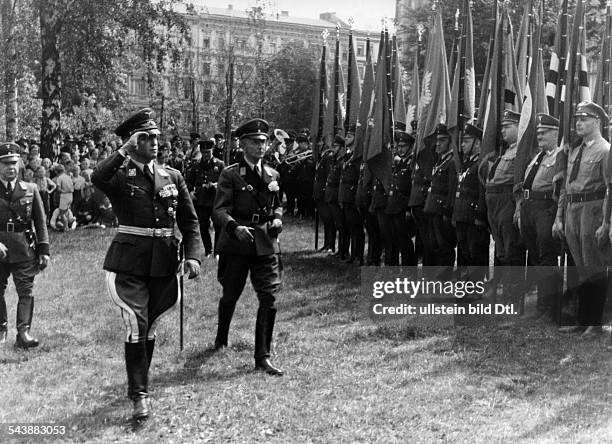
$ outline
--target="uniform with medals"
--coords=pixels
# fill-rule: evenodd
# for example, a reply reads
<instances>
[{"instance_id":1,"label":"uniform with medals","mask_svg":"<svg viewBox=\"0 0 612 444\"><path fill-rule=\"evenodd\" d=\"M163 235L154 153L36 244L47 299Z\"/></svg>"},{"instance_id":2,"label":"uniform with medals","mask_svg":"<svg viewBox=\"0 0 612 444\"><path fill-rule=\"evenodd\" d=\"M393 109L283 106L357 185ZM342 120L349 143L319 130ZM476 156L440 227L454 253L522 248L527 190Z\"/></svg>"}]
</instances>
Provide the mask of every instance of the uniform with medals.
<instances>
[{"instance_id":1,"label":"uniform with medals","mask_svg":"<svg viewBox=\"0 0 612 444\"><path fill-rule=\"evenodd\" d=\"M342 208L348 231L350 238L350 257L346 260L351 263L363 264L363 259L365 244L364 222L358 209L355 202L355 198L359 176L359 172L360 158L356 158L354 153L348 152L341 174L338 195L338 201Z\"/></svg>"},{"instance_id":2,"label":"uniform with medals","mask_svg":"<svg viewBox=\"0 0 612 444\"><path fill-rule=\"evenodd\" d=\"M281 283L281 269L280 246L278 238L283 212L279 195L278 172L263 163L260 157L255 163L249 151L266 141L269 127L267 122L261 119L254 119L237 128L235 133L244 146L245 156L239 163L226 168L220 175L214 207L214 217L220 231L217 249L219 254L218 279L224 290L218 307L219 317L215 348L219 349L227 346L229 329L236 304L243 291L248 274L259 301L255 334L255 358L256 368L274 375L283 375L282 371L274 367L269 361L272 338L276 314L275 300ZM251 235L245 240L238 237L247 230Z\"/></svg>"},{"instance_id":3,"label":"uniform with medals","mask_svg":"<svg viewBox=\"0 0 612 444\"><path fill-rule=\"evenodd\" d=\"M180 297L177 272L179 265L179 241L175 229L177 225L183 240L185 259L199 262L203 253L197 216L184 180L179 172L169 167L159 167L153 159L146 165L127 156L126 148L123 147L98 164L92 176L92 182L109 197L119 222L119 228L107 252L103 267L106 271L106 282L111 299L120 308L126 329L125 356L128 379L128 395L134 403L134 418L148 417L148 372L154 350L157 324L162 316L177 305ZM153 136L160 134L150 109L144 109L127 119L114 132L125 140L133 134L143 132Z\"/></svg>"},{"instance_id":4,"label":"uniform with medals","mask_svg":"<svg viewBox=\"0 0 612 444\"><path fill-rule=\"evenodd\" d=\"M18 180L18 170L13 178L4 173L5 168L17 167L20 161L20 147L14 143L0 143L0 161L3 171L0 175L0 243L8 249L7 257L0 257L0 343L6 342L8 328L7 309L4 296L8 283L9 276L12 275L18 297L16 321L17 334L15 346L21 348L29 348L38 346L38 341L30 335L34 305L32 293L34 279L38 272L46 266L49 254L49 242L43 203L36 185Z\"/></svg>"},{"instance_id":5,"label":"uniform with medals","mask_svg":"<svg viewBox=\"0 0 612 444\"><path fill-rule=\"evenodd\" d=\"M200 162L194 164L187 172L185 179L189 191L194 193L195 197L194 204L199 221L202 238L206 257L212 253L212 242L209 230L211 222L213 207L217 184L220 175L225 166L223 162L213 156L206 161L204 153ZM199 141L200 150L203 154L205 150L212 150L214 146L213 141ZM217 231L215 227L215 242L217 238Z\"/></svg>"},{"instance_id":6,"label":"uniform with medals","mask_svg":"<svg viewBox=\"0 0 612 444\"><path fill-rule=\"evenodd\" d=\"M395 137L396 143L409 145L408 150L404 156L396 155L392 168L392 179L387 201L385 212L388 217L391 230L389 234L391 246L385 247L385 254L390 250L391 258L385 260L386 265L400 265L399 257L401 254L401 265L408 266L417 266L417 260L412 239L415 229L412 217L409 213L409 201L412 178L411 170L412 158L411 150L415 141L411 135L403 131L397 131Z\"/></svg>"}]
</instances>

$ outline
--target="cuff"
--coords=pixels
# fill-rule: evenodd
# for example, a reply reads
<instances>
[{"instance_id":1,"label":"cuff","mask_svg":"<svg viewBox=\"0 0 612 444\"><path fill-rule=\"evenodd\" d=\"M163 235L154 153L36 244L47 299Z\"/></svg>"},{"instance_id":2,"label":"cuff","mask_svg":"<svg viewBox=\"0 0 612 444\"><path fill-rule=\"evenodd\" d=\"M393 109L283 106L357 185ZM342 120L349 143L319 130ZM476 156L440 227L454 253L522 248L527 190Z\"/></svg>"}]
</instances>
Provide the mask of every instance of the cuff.
<instances>
[{"instance_id":1,"label":"cuff","mask_svg":"<svg viewBox=\"0 0 612 444\"><path fill-rule=\"evenodd\" d=\"M45 255L49 256L50 254L49 243L40 243L37 245L38 255L41 256Z\"/></svg>"},{"instance_id":2,"label":"cuff","mask_svg":"<svg viewBox=\"0 0 612 444\"><path fill-rule=\"evenodd\" d=\"M231 235L232 235L233 237L235 229L240 225L234 220L232 220L228 222L226 226L226 232Z\"/></svg>"}]
</instances>

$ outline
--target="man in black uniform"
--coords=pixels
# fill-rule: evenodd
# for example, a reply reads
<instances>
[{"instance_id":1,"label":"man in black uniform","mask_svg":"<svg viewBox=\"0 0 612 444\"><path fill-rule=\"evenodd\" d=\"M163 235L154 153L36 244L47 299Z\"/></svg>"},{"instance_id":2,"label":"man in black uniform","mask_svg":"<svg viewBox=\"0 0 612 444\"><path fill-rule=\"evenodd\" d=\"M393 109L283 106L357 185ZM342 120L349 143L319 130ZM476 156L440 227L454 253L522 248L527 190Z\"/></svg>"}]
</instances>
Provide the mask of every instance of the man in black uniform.
<instances>
[{"instance_id":1,"label":"man in black uniform","mask_svg":"<svg viewBox=\"0 0 612 444\"><path fill-rule=\"evenodd\" d=\"M282 208L279 196L278 172L263 163L269 126L263 119L252 119L235 130L245 154L244 160L225 169L220 175L214 208L214 217L220 229L218 246L219 258L218 279L223 287L223 294L219 304L219 318L215 349L220 349L227 346L229 329L236 304L244 288L248 273L259 300L255 334L255 368L271 375L282 376L283 372L270 363L270 350L276 314L275 299L281 284L281 265L278 235L282 228Z\"/></svg>"},{"instance_id":2,"label":"man in black uniform","mask_svg":"<svg viewBox=\"0 0 612 444\"><path fill-rule=\"evenodd\" d=\"M220 160L224 160L225 150L224 144L225 142L223 134L219 133L217 133L213 135L214 141L213 156Z\"/></svg>"},{"instance_id":3,"label":"man in black uniform","mask_svg":"<svg viewBox=\"0 0 612 444\"><path fill-rule=\"evenodd\" d=\"M120 149L98 164L92 176L92 182L108 196L119 221L118 231L109 248L104 263L107 285L112 301L120 307L127 331L125 346L125 356L128 381L128 395L133 402L133 418L138 420L147 418L149 414L148 391L148 374L155 343L157 324L161 316L176 305L180 297L177 274L179 266L178 243L173 226L177 224L183 239L185 261L184 268L191 279L199 274L202 249L197 216L184 180L179 172L169 167L162 168L155 164L159 131L156 124L152 119L153 112L149 109L143 109L129 118L116 128L115 133L127 141Z\"/></svg>"},{"instance_id":4,"label":"man in black uniform","mask_svg":"<svg viewBox=\"0 0 612 444\"><path fill-rule=\"evenodd\" d=\"M20 146L14 143L0 143L0 246L0 317L0 343L6 343L8 326L7 311L4 295L8 284L8 278L12 274L18 297L16 322L17 332L15 347L28 348L39 346L39 341L30 335L34 304L32 292L35 275L47 266L49 261L49 242L43 203L36 185L19 180Z\"/></svg>"},{"instance_id":5,"label":"man in black uniform","mask_svg":"<svg viewBox=\"0 0 612 444\"><path fill-rule=\"evenodd\" d=\"M338 194L340 183L340 178L345 159L346 151L346 143L344 137L336 135L332 146L332 150L334 154L333 159L327 179L325 194L325 202L329 205L337 233L338 239L338 250L337 254L341 260L347 259L349 254L350 235L342 209L339 204L338 199Z\"/></svg>"},{"instance_id":6,"label":"man in black uniform","mask_svg":"<svg viewBox=\"0 0 612 444\"><path fill-rule=\"evenodd\" d=\"M353 153L349 152L345 163L341 173L340 182L338 193L338 201L343 211L344 218L350 237L350 257L346 259L346 263L356 263L363 266L363 259L365 244L364 222L358 209L355 202L355 198L359 176L360 159L356 159ZM351 137L351 144L355 139Z\"/></svg>"},{"instance_id":7,"label":"man in black uniform","mask_svg":"<svg viewBox=\"0 0 612 444\"><path fill-rule=\"evenodd\" d=\"M385 212L391 229L389 234L382 233L384 239L387 235L392 246L385 249L385 256L389 250L391 257L385 260L385 265L400 265L399 256L401 254L401 266L417 266L417 260L412 239L414 235L414 222L408 208L411 184L411 170L412 150L415 140L411 135L404 131L396 131L395 138L397 150L392 169L392 181L390 190L388 194L387 204Z\"/></svg>"},{"instance_id":8,"label":"man in black uniform","mask_svg":"<svg viewBox=\"0 0 612 444\"><path fill-rule=\"evenodd\" d=\"M415 221L417 233L417 242L421 244L422 262L422 266L431 266L435 265L434 250L430 236L428 216L423 210L428 191L431 181L431 173L433 165L433 151L427 142L420 142L425 144L420 151L416 152L413 157L412 180L409 203Z\"/></svg>"},{"instance_id":9,"label":"man in black uniform","mask_svg":"<svg viewBox=\"0 0 612 444\"><path fill-rule=\"evenodd\" d=\"M455 162L450 164L451 194L454 198L452 222L455 226L458 248L457 266L460 274L467 273L466 279L480 280L484 279L487 265L489 265L489 250L490 238L487 226L487 215L484 186L480 181L478 174L480 150L483 131L477 126L470 124L466 124L461 144L460 172L456 172ZM466 267L474 267L470 273Z\"/></svg>"},{"instance_id":10,"label":"man in black uniform","mask_svg":"<svg viewBox=\"0 0 612 444\"><path fill-rule=\"evenodd\" d=\"M315 168L312 156L307 157L299 162L299 167L296 173L298 214L304 217L312 217L314 214L314 202L312 198ZM296 136L296 143L298 144L297 153L307 153L310 149L310 142L308 133L302 132Z\"/></svg>"},{"instance_id":11,"label":"man in black uniform","mask_svg":"<svg viewBox=\"0 0 612 444\"><path fill-rule=\"evenodd\" d=\"M453 200L449 191L451 166L453 162L453 152L450 146L450 136L444 124L439 124L436 129L436 159L431 176L431 183L424 206L424 213L428 215L429 240L433 249L434 266L453 267L455 260L456 233L451 221Z\"/></svg>"},{"instance_id":12,"label":"man in black uniform","mask_svg":"<svg viewBox=\"0 0 612 444\"><path fill-rule=\"evenodd\" d=\"M356 205L364 223L368 239L367 244L368 245L367 254L366 265L373 266L379 266L382 253L381 237L376 214L370 211L372 200L372 186L373 176L367 166L366 162L361 157L361 162L359 168L359 175L355 197Z\"/></svg>"},{"instance_id":13,"label":"man in black uniform","mask_svg":"<svg viewBox=\"0 0 612 444\"><path fill-rule=\"evenodd\" d=\"M187 172L185 180L188 188L191 193L194 204L199 221L200 231L204 246L206 258L213 253L211 236L209 232L218 180L221 173L225 166L223 162L213 156L214 143L211 141L200 141L199 144L202 155L201 161L193 165ZM215 244L217 239L217 229L213 226L215 235Z\"/></svg>"},{"instance_id":14,"label":"man in black uniform","mask_svg":"<svg viewBox=\"0 0 612 444\"><path fill-rule=\"evenodd\" d=\"M323 247L319 250L330 253L333 253L335 249L336 237L336 230L334 221L329 204L325 200L327 178L330 172L334 160L335 152L330 149L326 149L321 155L316 167L313 188L313 198L323 225L324 237Z\"/></svg>"},{"instance_id":15,"label":"man in black uniform","mask_svg":"<svg viewBox=\"0 0 612 444\"><path fill-rule=\"evenodd\" d=\"M230 151L229 158L229 165L237 163L243 159L244 154L243 150L239 147L239 139L235 136L235 132L233 130L231 133Z\"/></svg>"}]
</instances>

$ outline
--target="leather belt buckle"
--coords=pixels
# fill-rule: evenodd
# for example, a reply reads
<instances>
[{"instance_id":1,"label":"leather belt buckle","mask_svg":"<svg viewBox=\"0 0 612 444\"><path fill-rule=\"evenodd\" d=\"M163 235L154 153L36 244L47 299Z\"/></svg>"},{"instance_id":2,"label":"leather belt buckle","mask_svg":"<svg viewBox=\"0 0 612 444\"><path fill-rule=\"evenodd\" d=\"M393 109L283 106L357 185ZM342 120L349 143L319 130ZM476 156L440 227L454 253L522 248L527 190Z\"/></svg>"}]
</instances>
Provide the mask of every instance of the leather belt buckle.
<instances>
[{"instance_id":1,"label":"leather belt buckle","mask_svg":"<svg viewBox=\"0 0 612 444\"><path fill-rule=\"evenodd\" d=\"M530 198L530 190L528 189L524 189L523 192L523 197L525 200L529 200Z\"/></svg>"},{"instance_id":2,"label":"leather belt buckle","mask_svg":"<svg viewBox=\"0 0 612 444\"><path fill-rule=\"evenodd\" d=\"M6 225L6 231L9 232L14 232L15 228L15 224L12 222L7 222Z\"/></svg>"},{"instance_id":3,"label":"leather belt buckle","mask_svg":"<svg viewBox=\"0 0 612 444\"><path fill-rule=\"evenodd\" d=\"M259 223L260 219L260 215L258 213L254 213L252 216L251 222L256 224Z\"/></svg>"},{"instance_id":4,"label":"leather belt buckle","mask_svg":"<svg viewBox=\"0 0 612 444\"><path fill-rule=\"evenodd\" d=\"M162 237L163 235L163 229L159 228L154 228L156 229L152 229L153 237Z\"/></svg>"}]
</instances>

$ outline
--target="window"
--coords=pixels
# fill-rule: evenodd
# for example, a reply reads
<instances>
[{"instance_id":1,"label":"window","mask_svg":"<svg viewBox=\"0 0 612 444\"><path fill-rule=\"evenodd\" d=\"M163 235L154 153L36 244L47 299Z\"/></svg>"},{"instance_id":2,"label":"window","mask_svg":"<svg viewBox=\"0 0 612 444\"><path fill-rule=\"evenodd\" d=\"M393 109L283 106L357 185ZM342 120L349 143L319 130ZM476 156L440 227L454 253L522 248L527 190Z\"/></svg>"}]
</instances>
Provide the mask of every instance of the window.
<instances>
[{"instance_id":1,"label":"window","mask_svg":"<svg viewBox=\"0 0 612 444\"><path fill-rule=\"evenodd\" d=\"M277 49L277 47L276 43L270 43L270 50L272 53L276 53Z\"/></svg>"},{"instance_id":2,"label":"window","mask_svg":"<svg viewBox=\"0 0 612 444\"><path fill-rule=\"evenodd\" d=\"M184 97L185 99L189 99L193 96L191 94L192 92L192 83L190 79L184 79L183 83Z\"/></svg>"},{"instance_id":3,"label":"window","mask_svg":"<svg viewBox=\"0 0 612 444\"><path fill-rule=\"evenodd\" d=\"M218 48L222 50L225 49L225 39L222 37L221 36L218 40Z\"/></svg>"},{"instance_id":4,"label":"window","mask_svg":"<svg viewBox=\"0 0 612 444\"><path fill-rule=\"evenodd\" d=\"M203 41L203 45L202 45L204 49L209 49L210 47L210 39L208 38L204 38Z\"/></svg>"},{"instance_id":5,"label":"window","mask_svg":"<svg viewBox=\"0 0 612 444\"><path fill-rule=\"evenodd\" d=\"M185 57L184 62L184 67L186 70L190 70L192 65L191 62L191 58L189 57Z\"/></svg>"},{"instance_id":6,"label":"window","mask_svg":"<svg viewBox=\"0 0 612 444\"><path fill-rule=\"evenodd\" d=\"M343 52L342 55L342 59L343 61L347 61L347 52Z\"/></svg>"},{"instance_id":7,"label":"window","mask_svg":"<svg viewBox=\"0 0 612 444\"><path fill-rule=\"evenodd\" d=\"M211 66L210 62L204 62L202 65L202 73L205 75L210 75L211 71Z\"/></svg>"},{"instance_id":8,"label":"window","mask_svg":"<svg viewBox=\"0 0 612 444\"><path fill-rule=\"evenodd\" d=\"M211 90L208 88L204 88L202 92L202 100L205 104L206 103L210 102L211 98Z\"/></svg>"},{"instance_id":9,"label":"window","mask_svg":"<svg viewBox=\"0 0 612 444\"><path fill-rule=\"evenodd\" d=\"M357 48L357 56L359 57L363 57L364 55L364 46L363 44L359 44Z\"/></svg>"},{"instance_id":10,"label":"window","mask_svg":"<svg viewBox=\"0 0 612 444\"><path fill-rule=\"evenodd\" d=\"M133 95L140 96L145 96L146 94L146 81L143 79L132 79L131 86L131 92Z\"/></svg>"}]
</instances>

